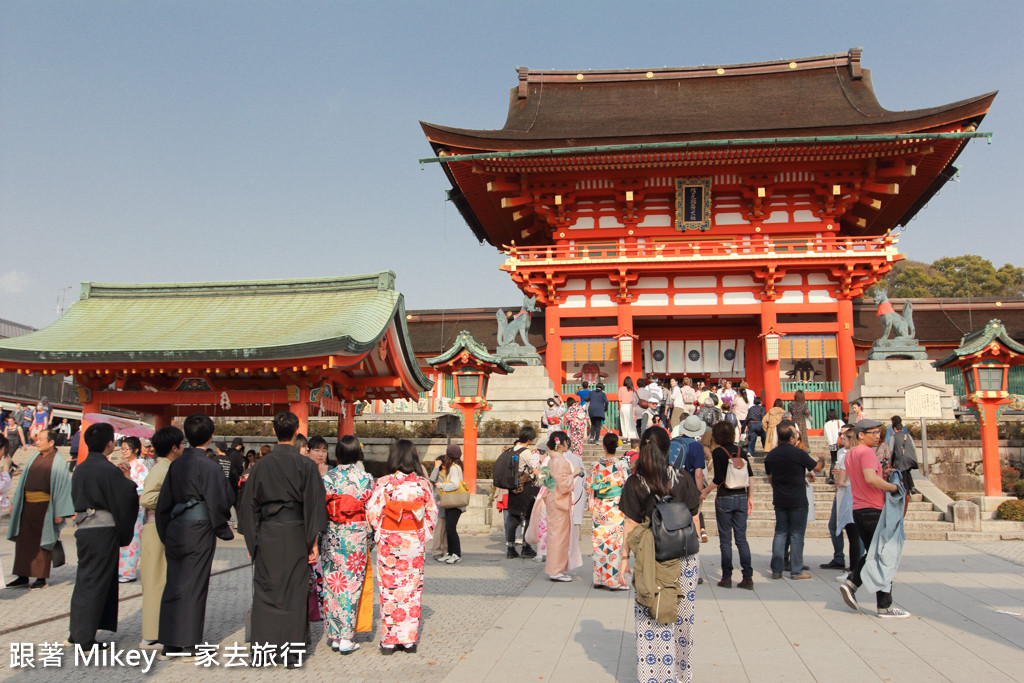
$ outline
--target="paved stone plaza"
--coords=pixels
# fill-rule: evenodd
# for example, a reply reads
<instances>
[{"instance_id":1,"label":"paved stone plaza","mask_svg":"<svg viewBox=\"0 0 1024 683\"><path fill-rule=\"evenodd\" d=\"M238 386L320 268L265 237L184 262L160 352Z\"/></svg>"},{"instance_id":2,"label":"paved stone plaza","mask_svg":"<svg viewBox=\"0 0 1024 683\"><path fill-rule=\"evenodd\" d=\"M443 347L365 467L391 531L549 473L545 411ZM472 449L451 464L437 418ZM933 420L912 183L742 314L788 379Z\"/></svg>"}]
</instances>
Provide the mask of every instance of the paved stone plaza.
<instances>
[{"instance_id":1,"label":"paved stone plaza","mask_svg":"<svg viewBox=\"0 0 1024 683\"><path fill-rule=\"evenodd\" d=\"M851 612L841 600L834 572L816 569L831 556L826 539L807 539L807 560L815 579L799 582L768 579L769 539L751 539L755 568L755 592L717 588L719 564L716 541L702 548L704 584L698 588L696 681L721 681L1024 681L1024 617L999 612L1024 613L1024 542L967 544L945 541L913 541L908 543L894 593L896 603L914 613L911 619L883 621L874 617L873 598L861 595L862 614ZM419 652L381 657L372 638L361 635L362 649L346 657L327 649L316 624L304 672L224 667L201 668L187 662L156 662L146 678L162 681L209 680L257 680L291 676L328 681L634 681L632 596L591 588L588 556L571 584L548 582L539 564L524 560L505 561L499 537L465 536L465 561L455 567L428 562L423 609L424 620ZM75 680L114 682L140 679L139 669L73 666L73 657L66 651L63 668L10 669L10 643L62 642L67 635L67 613L74 573L74 542L66 543L70 564L55 571L49 587L41 591L0 590L0 638L4 681L58 681L73 673ZM242 623L250 601L250 573L240 539L218 547L207 613L206 638L224 648L243 640ZM111 638L122 648L136 648L140 630L139 585L121 585L121 630ZM1 541L0 554L8 571L12 562L13 544Z\"/></svg>"}]
</instances>

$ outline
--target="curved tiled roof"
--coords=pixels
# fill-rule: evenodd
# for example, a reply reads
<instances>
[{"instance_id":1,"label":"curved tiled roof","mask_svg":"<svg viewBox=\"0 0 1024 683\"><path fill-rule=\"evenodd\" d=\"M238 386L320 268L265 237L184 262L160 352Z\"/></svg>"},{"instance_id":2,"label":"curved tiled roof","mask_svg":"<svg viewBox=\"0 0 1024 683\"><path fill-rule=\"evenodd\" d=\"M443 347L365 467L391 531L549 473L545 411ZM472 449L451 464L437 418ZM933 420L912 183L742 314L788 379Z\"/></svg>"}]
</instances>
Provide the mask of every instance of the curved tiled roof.
<instances>
[{"instance_id":1,"label":"curved tiled roof","mask_svg":"<svg viewBox=\"0 0 1024 683\"><path fill-rule=\"evenodd\" d=\"M507 121L501 130L472 130L420 122L436 151L448 146L489 151L635 142L674 140L906 133L925 131L963 122L980 123L996 92L936 107L905 111L884 110L875 96L869 71L860 67L860 49L838 54L761 63L666 69L598 71L541 71L519 68L519 85L512 89Z\"/></svg>"},{"instance_id":2,"label":"curved tiled roof","mask_svg":"<svg viewBox=\"0 0 1024 683\"><path fill-rule=\"evenodd\" d=\"M331 354L361 355L374 347L394 322L410 368L419 373L406 328L403 296L394 289L395 273L388 271L368 275L314 279L168 284L83 284L81 299L73 304L62 318L46 328L19 337L0 341L0 363L118 363L198 361L247 361L310 357ZM430 381L420 375L421 385L430 386Z\"/></svg>"}]
</instances>

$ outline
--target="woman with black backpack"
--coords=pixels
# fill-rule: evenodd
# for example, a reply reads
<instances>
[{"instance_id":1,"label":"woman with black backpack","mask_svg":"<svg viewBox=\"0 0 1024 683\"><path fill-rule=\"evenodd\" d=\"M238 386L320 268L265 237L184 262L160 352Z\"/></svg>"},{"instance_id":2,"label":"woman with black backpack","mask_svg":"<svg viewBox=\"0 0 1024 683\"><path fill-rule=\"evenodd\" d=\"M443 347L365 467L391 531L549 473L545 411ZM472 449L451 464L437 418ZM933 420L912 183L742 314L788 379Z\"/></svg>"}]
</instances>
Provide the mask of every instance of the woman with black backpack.
<instances>
[{"instance_id":1,"label":"woman with black backpack","mask_svg":"<svg viewBox=\"0 0 1024 683\"><path fill-rule=\"evenodd\" d=\"M671 568L676 582L667 591L678 598L675 605L667 604L668 615L660 609L656 611L638 602L634 605L637 663L637 680L692 681L693 628L695 605L694 597L699 577L699 560L696 553L667 562L656 562L658 572ZM625 533L627 540L637 527L649 526L657 503L666 499L685 504L692 516L698 515L701 498L693 479L670 467L668 461L669 435L663 428L648 428L641 437L640 450L635 472L626 480L618 505L625 516ZM629 540L623 542L619 573L624 574L629 571L628 557L632 549L637 554L636 581L644 570L639 563L654 563L655 548L647 548L647 542L631 549ZM644 537L640 534L633 534L634 541ZM639 601L641 586L637 584L637 596Z\"/></svg>"}]
</instances>

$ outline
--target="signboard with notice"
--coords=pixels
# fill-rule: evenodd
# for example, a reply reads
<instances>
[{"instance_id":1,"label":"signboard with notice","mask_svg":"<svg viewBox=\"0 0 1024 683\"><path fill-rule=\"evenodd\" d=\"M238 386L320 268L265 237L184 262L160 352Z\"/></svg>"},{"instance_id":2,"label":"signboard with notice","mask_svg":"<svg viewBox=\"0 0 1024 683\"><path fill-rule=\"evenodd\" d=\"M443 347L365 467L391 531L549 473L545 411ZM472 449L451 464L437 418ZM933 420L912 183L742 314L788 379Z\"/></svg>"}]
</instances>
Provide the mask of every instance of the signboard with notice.
<instances>
[{"instance_id":1,"label":"signboard with notice","mask_svg":"<svg viewBox=\"0 0 1024 683\"><path fill-rule=\"evenodd\" d=\"M938 419L942 418L942 411L941 400L942 392L927 385L922 384L905 391L905 418L915 418Z\"/></svg>"}]
</instances>

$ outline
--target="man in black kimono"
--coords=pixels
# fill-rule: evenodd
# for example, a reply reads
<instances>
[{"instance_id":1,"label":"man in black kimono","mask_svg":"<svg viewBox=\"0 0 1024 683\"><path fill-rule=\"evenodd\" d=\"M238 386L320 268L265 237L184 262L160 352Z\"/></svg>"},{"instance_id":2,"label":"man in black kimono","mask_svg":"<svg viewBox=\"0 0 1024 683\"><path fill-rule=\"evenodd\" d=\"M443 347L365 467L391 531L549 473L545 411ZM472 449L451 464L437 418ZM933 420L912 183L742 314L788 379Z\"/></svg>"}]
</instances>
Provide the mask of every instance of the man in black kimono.
<instances>
[{"instance_id":1,"label":"man in black kimono","mask_svg":"<svg viewBox=\"0 0 1024 683\"><path fill-rule=\"evenodd\" d=\"M244 488L241 518L248 549L253 561L253 604L251 620L251 643L256 644L272 644L281 650L290 644L295 648L304 648L309 634L308 607L309 563L317 558L317 537L326 531L325 489L316 465L311 459L301 456L294 445L299 419L288 411L275 415L273 426L279 444L253 466ZM301 661L289 653L286 666L299 666Z\"/></svg>"},{"instance_id":2,"label":"man in black kimono","mask_svg":"<svg viewBox=\"0 0 1024 683\"><path fill-rule=\"evenodd\" d=\"M197 413L189 416L183 424L185 436L191 446L170 464L160 492L155 513L158 534L165 547L166 565L166 582L161 602L159 625L159 640L164 646L164 655L194 652L195 645L203 643L205 613L211 568L217 539L232 540L233 534L228 524L234 495L219 465L206 456L206 448L213 437L214 424L206 414Z\"/></svg>"},{"instance_id":3,"label":"man in black kimono","mask_svg":"<svg viewBox=\"0 0 1024 683\"><path fill-rule=\"evenodd\" d=\"M136 486L121 470L106 458L115 450L114 431L112 425L99 423L89 426L84 435L89 454L73 472L71 490L76 516L76 539L78 564L75 583L70 605L70 641L87 650L93 646L98 629L116 631L118 614L118 574L119 548L132 542L139 504Z\"/></svg>"}]
</instances>

